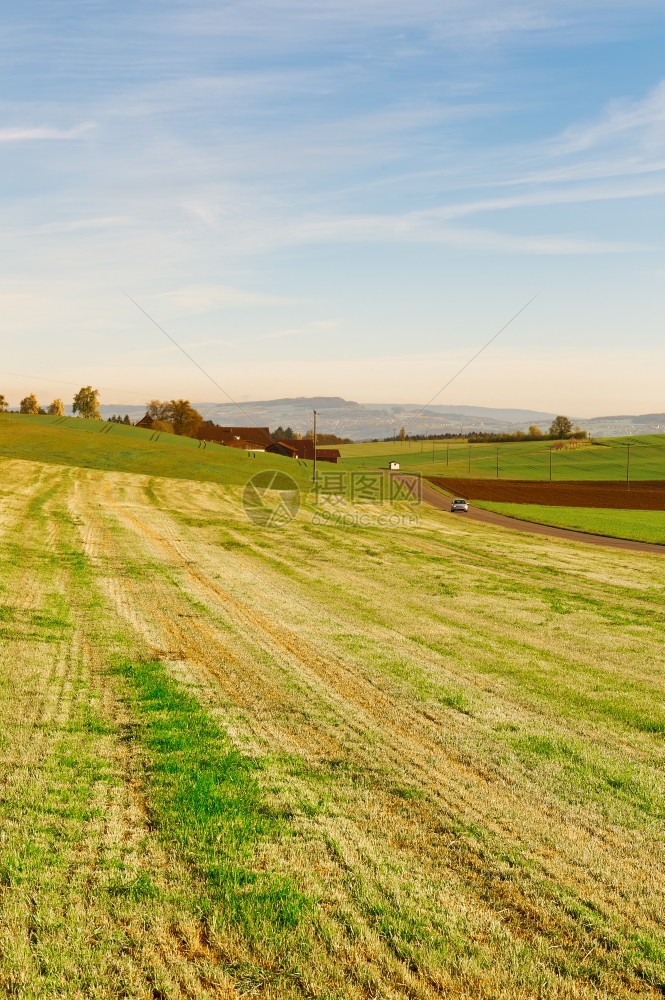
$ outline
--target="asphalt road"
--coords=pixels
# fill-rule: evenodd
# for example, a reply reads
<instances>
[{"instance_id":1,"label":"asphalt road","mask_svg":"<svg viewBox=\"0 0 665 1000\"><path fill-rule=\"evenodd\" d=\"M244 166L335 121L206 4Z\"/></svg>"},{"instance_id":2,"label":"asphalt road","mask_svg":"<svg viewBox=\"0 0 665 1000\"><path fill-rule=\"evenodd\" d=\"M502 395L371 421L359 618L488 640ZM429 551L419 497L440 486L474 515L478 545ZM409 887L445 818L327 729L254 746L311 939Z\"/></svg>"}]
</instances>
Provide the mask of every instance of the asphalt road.
<instances>
[{"instance_id":1,"label":"asphalt road","mask_svg":"<svg viewBox=\"0 0 665 1000\"><path fill-rule=\"evenodd\" d=\"M469 505L469 512L450 514L450 498L423 480L422 485L422 499L437 509L448 512L452 517L469 518L483 523L527 533L565 539L571 541L580 542L603 547L645 552L665 555L665 545L617 538L592 534L525 521Z\"/></svg>"}]
</instances>

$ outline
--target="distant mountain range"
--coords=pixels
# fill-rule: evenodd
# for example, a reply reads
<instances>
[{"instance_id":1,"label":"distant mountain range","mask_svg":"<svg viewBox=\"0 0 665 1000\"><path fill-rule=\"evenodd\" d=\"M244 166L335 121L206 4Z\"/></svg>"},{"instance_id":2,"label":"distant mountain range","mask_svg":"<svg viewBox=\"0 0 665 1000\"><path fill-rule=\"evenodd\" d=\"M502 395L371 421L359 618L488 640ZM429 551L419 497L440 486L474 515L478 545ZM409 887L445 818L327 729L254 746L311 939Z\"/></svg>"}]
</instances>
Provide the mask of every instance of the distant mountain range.
<instances>
[{"instance_id":1,"label":"distant mountain range","mask_svg":"<svg viewBox=\"0 0 665 1000\"><path fill-rule=\"evenodd\" d=\"M279 426L303 433L312 428L312 410L317 409L317 429L322 433L332 433L357 440L388 437L398 432L403 424L409 434L454 433L474 431L507 432L526 429L533 423L546 431L556 414L542 411L460 405L431 405L424 408L416 404L360 403L337 397L295 397L247 402L238 405L201 402L192 403L205 417L223 425L267 425L273 430ZM665 433L665 413L605 416L586 419L569 415L573 421L595 437L636 434ZM128 406L121 404L104 404L100 408L104 417L128 413L133 422L145 414L145 406Z\"/></svg>"}]
</instances>

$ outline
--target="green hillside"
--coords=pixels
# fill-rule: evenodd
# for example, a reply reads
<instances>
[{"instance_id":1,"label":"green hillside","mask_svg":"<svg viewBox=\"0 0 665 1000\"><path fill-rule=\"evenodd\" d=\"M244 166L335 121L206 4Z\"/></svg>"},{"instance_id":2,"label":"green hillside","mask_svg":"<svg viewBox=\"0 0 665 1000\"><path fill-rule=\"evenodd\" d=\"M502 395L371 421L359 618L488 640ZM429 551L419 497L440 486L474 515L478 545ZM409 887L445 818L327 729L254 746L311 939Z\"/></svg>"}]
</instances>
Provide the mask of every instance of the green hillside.
<instances>
[{"instance_id":1,"label":"green hillside","mask_svg":"<svg viewBox=\"0 0 665 1000\"><path fill-rule=\"evenodd\" d=\"M389 459L397 460L403 469L439 476L486 478L496 478L498 453L499 478L528 479L549 479L551 440L487 444L469 444L457 441L418 442L408 441L365 443L340 446L345 466L352 468L387 466ZM665 479L665 435L645 435L638 437L604 439L576 450L552 450L552 475L555 480L621 480L626 478L628 445L630 445L630 479Z\"/></svg>"},{"instance_id":2,"label":"green hillside","mask_svg":"<svg viewBox=\"0 0 665 1000\"><path fill-rule=\"evenodd\" d=\"M198 440L167 434L158 434L146 429L100 421L39 415L1 414L0 419L0 456L110 471L136 472L165 477L242 486L249 476L264 468L282 469L304 484L311 475L311 465L271 454L250 453L210 443L205 447Z\"/></svg>"}]
</instances>

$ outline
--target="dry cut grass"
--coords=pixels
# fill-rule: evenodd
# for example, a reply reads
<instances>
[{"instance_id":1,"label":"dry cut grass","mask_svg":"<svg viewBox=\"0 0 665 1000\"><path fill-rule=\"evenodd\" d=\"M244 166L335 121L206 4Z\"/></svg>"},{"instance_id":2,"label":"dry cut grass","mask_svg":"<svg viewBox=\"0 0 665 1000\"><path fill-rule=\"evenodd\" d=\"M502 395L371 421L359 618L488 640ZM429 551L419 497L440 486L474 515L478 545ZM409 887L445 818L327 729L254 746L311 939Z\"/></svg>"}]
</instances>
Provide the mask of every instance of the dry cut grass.
<instances>
[{"instance_id":1,"label":"dry cut grass","mask_svg":"<svg viewBox=\"0 0 665 1000\"><path fill-rule=\"evenodd\" d=\"M242 518L235 488L9 461L3 467L13 486L4 503L0 539L3 548L2 795L0 982L6 995L88 997L236 996L243 992L275 997L655 998L665 990L663 795L665 559L508 533L422 511L420 525L394 529L312 523L310 510L281 532L265 532Z\"/></svg>"}]
</instances>

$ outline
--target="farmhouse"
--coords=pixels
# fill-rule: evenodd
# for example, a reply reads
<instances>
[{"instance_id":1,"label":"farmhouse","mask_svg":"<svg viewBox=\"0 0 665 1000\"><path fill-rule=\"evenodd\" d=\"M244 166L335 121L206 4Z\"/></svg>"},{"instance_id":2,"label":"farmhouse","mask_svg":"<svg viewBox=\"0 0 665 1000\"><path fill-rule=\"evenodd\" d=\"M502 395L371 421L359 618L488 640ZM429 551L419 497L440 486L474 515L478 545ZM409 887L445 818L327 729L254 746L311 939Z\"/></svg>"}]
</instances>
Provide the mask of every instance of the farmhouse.
<instances>
[{"instance_id":1,"label":"farmhouse","mask_svg":"<svg viewBox=\"0 0 665 1000\"><path fill-rule=\"evenodd\" d=\"M269 427L224 427L216 425L202 424L197 433L198 439L211 442L216 442L223 445L248 450L265 450L271 442Z\"/></svg>"},{"instance_id":2,"label":"farmhouse","mask_svg":"<svg viewBox=\"0 0 665 1000\"><path fill-rule=\"evenodd\" d=\"M314 455L314 449L313 442L307 438L303 440L285 440L274 442L267 446L265 450L270 453L279 454L287 457L296 458L313 461ZM316 454L317 460L336 464L341 455L338 449L322 449L317 447Z\"/></svg>"}]
</instances>

